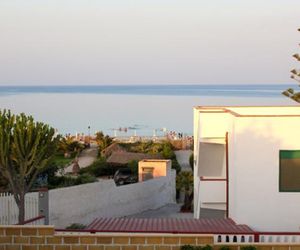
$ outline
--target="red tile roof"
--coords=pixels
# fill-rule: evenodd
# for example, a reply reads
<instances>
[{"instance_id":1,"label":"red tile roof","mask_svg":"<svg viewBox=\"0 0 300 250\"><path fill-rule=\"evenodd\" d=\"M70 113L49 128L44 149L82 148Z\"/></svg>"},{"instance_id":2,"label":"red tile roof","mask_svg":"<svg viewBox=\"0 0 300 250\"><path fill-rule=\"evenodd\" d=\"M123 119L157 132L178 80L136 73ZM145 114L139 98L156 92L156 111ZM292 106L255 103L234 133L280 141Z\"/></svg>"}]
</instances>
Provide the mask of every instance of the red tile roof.
<instances>
[{"instance_id":1,"label":"red tile roof","mask_svg":"<svg viewBox=\"0 0 300 250\"><path fill-rule=\"evenodd\" d=\"M163 219L159 218L155 219L127 218L100 218L95 220L87 226L86 230L92 230L102 232L124 232L147 233L187 233L185 234L210 233L220 234L225 233L237 233L250 234L255 232L251 228L246 225L237 225L233 220L229 219L185 219L167 218Z\"/></svg>"}]
</instances>

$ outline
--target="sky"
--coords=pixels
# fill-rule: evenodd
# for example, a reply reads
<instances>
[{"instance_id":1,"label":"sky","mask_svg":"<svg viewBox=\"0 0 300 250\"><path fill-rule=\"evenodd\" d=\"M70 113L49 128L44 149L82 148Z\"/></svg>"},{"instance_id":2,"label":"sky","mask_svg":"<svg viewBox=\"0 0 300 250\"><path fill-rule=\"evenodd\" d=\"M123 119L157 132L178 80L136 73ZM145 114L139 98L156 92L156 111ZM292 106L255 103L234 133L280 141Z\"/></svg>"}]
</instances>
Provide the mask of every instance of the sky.
<instances>
[{"instance_id":1,"label":"sky","mask_svg":"<svg viewBox=\"0 0 300 250\"><path fill-rule=\"evenodd\" d=\"M291 56L299 50L300 32L296 32L300 25L300 0L213 0L58 0L0 0L0 85L105 85L160 84L275 84L291 83L289 71L298 65Z\"/></svg>"}]
</instances>

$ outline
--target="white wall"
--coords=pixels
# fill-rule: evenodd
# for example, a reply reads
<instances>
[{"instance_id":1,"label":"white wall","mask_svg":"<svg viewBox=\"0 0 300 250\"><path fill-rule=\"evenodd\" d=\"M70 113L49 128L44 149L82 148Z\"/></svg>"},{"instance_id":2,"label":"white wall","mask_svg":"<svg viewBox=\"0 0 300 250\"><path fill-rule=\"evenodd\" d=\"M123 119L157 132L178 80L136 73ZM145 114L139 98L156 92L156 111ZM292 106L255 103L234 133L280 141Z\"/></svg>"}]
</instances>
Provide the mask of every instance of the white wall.
<instances>
[{"instance_id":1,"label":"white wall","mask_svg":"<svg viewBox=\"0 0 300 250\"><path fill-rule=\"evenodd\" d=\"M300 193L279 192L279 150L300 150L300 121L299 117L243 117L241 118L235 118L234 130L229 133L229 202L229 216L238 223L246 224L256 230L279 231L299 231L300 227Z\"/></svg>"},{"instance_id":2,"label":"white wall","mask_svg":"<svg viewBox=\"0 0 300 250\"><path fill-rule=\"evenodd\" d=\"M219 138L223 138L223 144L225 141L226 132L230 130L232 126L233 119L230 113L226 113L221 109L216 109L212 108L212 113L207 113L209 109L203 112L196 108L194 108L194 217L199 219L200 215L200 209L201 205L200 196L201 183L199 177L205 175L210 176L221 177L225 178L225 145L219 144L215 144L205 143L207 140ZM212 146L212 155L208 152ZM214 155L215 151L218 157ZM209 164L209 167L204 167L208 164ZM202 171L200 170L201 166L203 167Z\"/></svg>"},{"instance_id":3,"label":"white wall","mask_svg":"<svg viewBox=\"0 0 300 250\"><path fill-rule=\"evenodd\" d=\"M54 224L58 228L63 228L73 223L78 223L87 224L93 221L93 219L100 217L120 217L134 214L151 209L155 209L163 206L167 204L175 202L175 178L176 174L173 169L169 176L154 179L139 183L121 186L116 186L113 180L102 180L98 182L65 188L50 190L49 195L50 217L50 224Z\"/></svg>"},{"instance_id":4,"label":"white wall","mask_svg":"<svg viewBox=\"0 0 300 250\"><path fill-rule=\"evenodd\" d=\"M199 118L199 132L200 138L221 138L225 137L227 131L228 131L231 124L232 117L230 114L226 113L200 113Z\"/></svg>"}]
</instances>

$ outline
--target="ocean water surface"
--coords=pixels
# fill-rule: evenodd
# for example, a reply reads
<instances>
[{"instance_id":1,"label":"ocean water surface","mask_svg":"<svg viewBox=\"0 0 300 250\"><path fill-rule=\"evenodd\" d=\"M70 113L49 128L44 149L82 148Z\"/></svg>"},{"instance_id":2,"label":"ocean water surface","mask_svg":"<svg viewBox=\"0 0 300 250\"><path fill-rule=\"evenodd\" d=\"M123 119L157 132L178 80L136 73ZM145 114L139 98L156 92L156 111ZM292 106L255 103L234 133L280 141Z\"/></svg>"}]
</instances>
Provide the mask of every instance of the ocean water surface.
<instances>
[{"instance_id":1,"label":"ocean water surface","mask_svg":"<svg viewBox=\"0 0 300 250\"><path fill-rule=\"evenodd\" d=\"M152 86L0 86L0 109L9 109L16 113L22 112L33 115L35 119L49 124L63 134L88 133L89 125L92 133L101 130L110 135L124 136L139 135L163 135L162 129L176 131L191 135L193 128L193 107L202 105L295 105L295 103L280 94L288 85L164 85L166 86L156 85ZM123 132L124 128L127 128L127 132ZM122 133L118 129L122 127Z\"/></svg>"}]
</instances>

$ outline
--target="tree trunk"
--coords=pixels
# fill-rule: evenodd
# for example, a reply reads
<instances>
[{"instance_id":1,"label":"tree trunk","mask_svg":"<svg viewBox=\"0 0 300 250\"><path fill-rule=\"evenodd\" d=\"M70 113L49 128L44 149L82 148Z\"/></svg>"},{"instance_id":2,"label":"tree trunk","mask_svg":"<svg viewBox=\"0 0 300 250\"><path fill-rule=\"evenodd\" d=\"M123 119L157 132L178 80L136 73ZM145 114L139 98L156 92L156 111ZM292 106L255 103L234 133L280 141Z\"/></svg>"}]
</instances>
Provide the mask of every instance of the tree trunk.
<instances>
[{"instance_id":1,"label":"tree trunk","mask_svg":"<svg viewBox=\"0 0 300 250\"><path fill-rule=\"evenodd\" d=\"M20 224L24 224L25 218L25 193L21 192L20 197L20 201L21 202L17 203L19 210L19 214L18 221L19 219L18 223Z\"/></svg>"}]
</instances>

